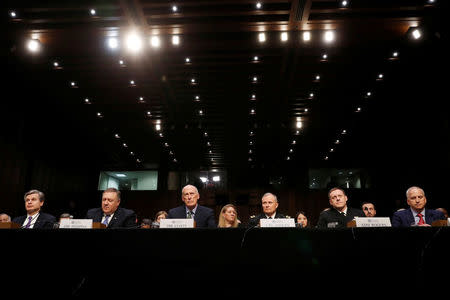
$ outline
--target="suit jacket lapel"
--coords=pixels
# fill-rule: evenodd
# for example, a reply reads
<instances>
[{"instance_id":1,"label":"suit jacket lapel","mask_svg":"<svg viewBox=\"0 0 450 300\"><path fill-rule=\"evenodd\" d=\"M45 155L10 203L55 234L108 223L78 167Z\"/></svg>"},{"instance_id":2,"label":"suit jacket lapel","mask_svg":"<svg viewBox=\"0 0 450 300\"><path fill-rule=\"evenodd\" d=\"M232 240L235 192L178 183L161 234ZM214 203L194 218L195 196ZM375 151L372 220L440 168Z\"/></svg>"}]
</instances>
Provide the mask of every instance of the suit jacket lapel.
<instances>
[{"instance_id":1,"label":"suit jacket lapel","mask_svg":"<svg viewBox=\"0 0 450 300\"><path fill-rule=\"evenodd\" d=\"M415 224L415 219L413 214L411 210L412 209L408 209L407 220L409 224L406 225L408 226L412 226L410 225Z\"/></svg>"},{"instance_id":2,"label":"suit jacket lapel","mask_svg":"<svg viewBox=\"0 0 450 300\"><path fill-rule=\"evenodd\" d=\"M114 214L113 217L110 221L108 225L108 227L110 227L118 222L119 221L117 221L119 217L121 212L120 208L117 208L117 209Z\"/></svg>"}]
</instances>

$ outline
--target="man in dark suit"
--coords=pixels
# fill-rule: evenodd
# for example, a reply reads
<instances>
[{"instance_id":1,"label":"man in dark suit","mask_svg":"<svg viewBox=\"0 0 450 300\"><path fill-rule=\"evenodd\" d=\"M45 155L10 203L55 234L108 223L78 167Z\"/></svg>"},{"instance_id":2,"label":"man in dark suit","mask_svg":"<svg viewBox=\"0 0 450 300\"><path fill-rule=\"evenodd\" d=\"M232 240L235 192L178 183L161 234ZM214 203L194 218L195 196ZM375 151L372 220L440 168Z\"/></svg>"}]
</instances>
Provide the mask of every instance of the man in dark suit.
<instances>
[{"instance_id":1,"label":"man in dark suit","mask_svg":"<svg viewBox=\"0 0 450 300\"><path fill-rule=\"evenodd\" d=\"M419 187L414 186L409 188L406 192L407 203L410 208L394 212L392 219L392 227L398 227L421 226L431 226L432 222L438 220L445 220L445 216L441 211L430 209L425 209L425 207L427 200L423 190Z\"/></svg>"},{"instance_id":2,"label":"man in dark suit","mask_svg":"<svg viewBox=\"0 0 450 300\"><path fill-rule=\"evenodd\" d=\"M348 207L347 204L348 198L343 189L335 187L329 190L328 196L331 207L329 210L325 210L320 213L319 218L317 225L318 228L346 228L348 222L352 221L356 217L366 217L362 210L354 208Z\"/></svg>"},{"instance_id":3,"label":"man in dark suit","mask_svg":"<svg viewBox=\"0 0 450 300\"><path fill-rule=\"evenodd\" d=\"M250 227L254 227L259 225L259 220L264 218L271 219L280 218L284 218L286 217L282 214L277 212L277 209L279 205L277 197L274 194L270 193L265 193L262 198L261 201L263 211L264 212L256 216L250 218L248 226Z\"/></svg>"},{"instance_id":4,"label":"man in dark suit","mask_svg":"<svg viewBox=\"0 0 450 300\"><path fill-rule=\"evenodd\" d=\"M194 218L195 223L197 228L213 228L217 227L213 210L209 208L204 206L198 205L198 201L200 197L198 190L195 186L191 185L186 185L182 190L182 200L184 203L184 205L175 208L169 209L167 219L177 219Z\"/></svg>"},{"instance_id":5,"label":"man in dark suit","mask_svg":"<svg viewBox=\"0 0 450 300\"><path fill-rule=\"evenodd\" d=\"M52 215L45 213L41 211L43 204L44 206L45 197L44 193L38 190L31 190L26 192L24 196L25 204L25 208L27 212L27 215L20 216L13 219L12 222L16 223L22 226L21 228L31 229L34 228L53 228L56 223L56 218Z\"/></svg>"},{"instance_id":6,"label":"man in dark suit","mask_svg":"<svg viewBox=\"0 0 450 300\"><path fill-rule=\"evenodd\" d=\"M88 210L85 219L91 219L95 222L100 222L104 224L109 228L137 228L136 221L136 213L132 210L119 207L121 199L120 195L120 191L114 188L108 188L103 192L102 197L102 205L100 208L96 208Z\"/></svg>"}]
</instances>

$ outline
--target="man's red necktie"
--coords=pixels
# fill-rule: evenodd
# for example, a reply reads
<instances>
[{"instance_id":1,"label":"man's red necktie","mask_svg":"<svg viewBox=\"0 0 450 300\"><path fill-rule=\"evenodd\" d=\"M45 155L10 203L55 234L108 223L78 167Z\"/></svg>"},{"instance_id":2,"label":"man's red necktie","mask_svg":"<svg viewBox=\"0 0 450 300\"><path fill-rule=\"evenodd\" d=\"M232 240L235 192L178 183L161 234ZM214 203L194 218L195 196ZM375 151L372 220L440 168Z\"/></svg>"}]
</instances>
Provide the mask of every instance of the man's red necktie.
<instances>
[{"instance_id":1,"label":"man's red necktie","mask_svg":"<svg viewBox=\"0 0 450 300\"><path fill-rule=\"evenodd\" d=\"M420 218L419 219L418 225L422 225L426 223L425 222L423 218L423 215L420 213L419 213L416 215Z\"/></svg>"}]
</instances>

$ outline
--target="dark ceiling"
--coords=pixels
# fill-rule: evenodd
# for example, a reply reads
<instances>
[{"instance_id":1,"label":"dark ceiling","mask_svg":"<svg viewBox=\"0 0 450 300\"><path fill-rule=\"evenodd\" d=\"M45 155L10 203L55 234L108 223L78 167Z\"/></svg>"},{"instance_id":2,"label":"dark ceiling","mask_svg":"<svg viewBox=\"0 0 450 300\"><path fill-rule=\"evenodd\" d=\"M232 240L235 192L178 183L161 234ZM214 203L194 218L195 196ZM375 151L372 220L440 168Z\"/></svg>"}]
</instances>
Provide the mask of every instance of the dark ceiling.
<instances>
[{"instance_id":1,"label":"dark ceiling","mask_svg":"<svg viewBox=\"0 0 450 300\"><path fill-rule=\"evenodd\" d=\"M79 130L79 138L88 140L106 156L100 158L104 168L165 168L169 170L225 170L234 174L247 174L248 169L257 172L294 172L297 168L316 166L356 166L376 164L375 156L389 157L392 162L403 155L417 156L417 152L405 154L403 147L409 138L420 134L422 140L442 124L437 121L443 112L430 100L423 99L439 81L430 74L440 63L435 57L444 53L442 38L444 8L440 1L410 0L349 1L345 8L340 1L263 1L260 10L256 6L257 1L218 0L210 1L125 1L33 1L4 2L5 30L2 52L9 62L8 67L16 72L16 77L34 86L28 92L34 100L53 106L54 113L65 112L55 127L55 138L70 127ZM143 44L139 54L130 53L125 44L127 33L133 28L142 36ZM31 54L25 48L27 38L38 38L41 44L41 51ZM323 40L323 35L328 29L335 33L335 41L328 43ZM107 47L108 37L118 37L118 48L113 50ZM413 26L422 29L422 38L415 40L410 36ZM159 35L161 44L158 49L151 46L150 36ZM311 33L311 41L303 41L302 34L307 31ZM258 42L258 34L266 33L265 43ZM173 35L179 36L180 45L172 45ZM282 32L288 33L288 41L282 42L280 37ZM302 128L296 129L297 117L301 120ZM436 91L433 98L442 96ZM155 128L160 121L161 131ZM423 129L418 123L429 125Z\"/></svg>"}]
</instances>

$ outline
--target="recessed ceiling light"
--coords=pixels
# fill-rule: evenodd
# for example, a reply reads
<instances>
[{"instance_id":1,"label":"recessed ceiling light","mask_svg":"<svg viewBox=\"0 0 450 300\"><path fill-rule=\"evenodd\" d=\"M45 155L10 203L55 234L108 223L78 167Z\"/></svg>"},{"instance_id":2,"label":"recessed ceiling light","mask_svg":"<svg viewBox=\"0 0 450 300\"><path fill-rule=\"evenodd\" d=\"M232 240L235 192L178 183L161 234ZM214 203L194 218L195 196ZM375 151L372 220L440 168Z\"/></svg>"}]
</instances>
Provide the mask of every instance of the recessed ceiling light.
<instances>
[{"instance_id":1,"label":"recessed ceiling light","mask_svg":"<svg viewBox=\"0 0 450 300\"><path fill-rule=\"evenodd\" d=\"M107 39L109 40L108 41L107 43L109 48L112 49L117 49L118 47L118 39L115 37L111 37Z\"/></svg>"},{"instance_id":2,"label":"recessed ceiling light","mask_svg":"<svg viewBox=\"0 0 450 300\"><path fill-rule=\"evenodd\" d=\"M30 39L27 43L27 47L29 51L34 52L36 52L40 51L41 47L41 44L39 40L37 39Z\"/></svg>"},{"instance_id":3,"label":"recessed ceiling light","mask_svg":"<svg viewBox=\"0 0 450 300\"><path fill-rule=\"evenodd\" d=\"M281 41L286 42L288 39L288 33L286 32L282 32L280 36L281 40Z\"/></svg>"},{"instance_id":4,"label":"recessed ceiling light","mask_svg":"<svg viewBox=\"0 0 450 300\"><path fill-rule=\"evenodd\" d=\"M178 8L176 5L173 5L172 7L172 11L175 12L177 12Z\"/></svg>"},{"instance_id":5,"label":"recessed ceiling light","mask_svg":"<svg viewBox=\"0 0 450 300\"><path fill-rule=\"evenodd\" d=\"M311 39L311 33L308 31L304 32L303 32L302 36L304 41L310 41Z\"/></svg>"},{"instance_id":6,"label":"recessed ceiling light","mask_svg":"<svg viewBox=\"0 0 450 300\"><path fill-rule=\"evenodd\" d=\"M263 8L262 7L262 3L261 2L257 2L256 4L256 8L259 9Z\"/></svg>"},{"instance_id":7,"label":"recessed ceiling light","mask_svg":"<svg viewBox=\"0 0 450 300\"><path fill-rule=\"evenodd\" d=\"M265 33L259 33L258 36L259 43L260 41L261 43L266 41L266 37Z\"/></svg>"},{"instance_id":8,"label":"recessed ceiling light","mask_svg":"<svg viewBox=\"0 0 450 300\"><path fill-rule=\"evenodd\" d=\"M94 9L90 9L90 14L94 16L95 14L96 16L96 10Z\"/></svg>"},{"instance_id":9,"label":"recessed ceiling light","mask_svg":"<svg viewBox=\"0 0 450 300\"><path fill-rule=\"evenodd\" d=\"M185 60L186 63L190 63L190 61L191 61L189 57L186 57Z\"/></svg>"},{"instance_id":10,"label":"recessed ceiling light","mask_svg":"<svg viewBox=\"0 0 450 300\"><path fill-rule=\"evenodd\" d=\"M134 32L130 32L126 37L126 45L128 50L134 53L135 53L139 52L142 48L142 40L138 33Z\"/></svg>"},{"instance_id":11,"label":"recessed ceiling light","mask_svg":"<svg viewBox=\"0 0 450 300\"><path fill-rule=\"evenodd\" d=\"M179 45L180 43L180 37L178 35L174 35L173 37L172 35L172 44L175 45Z\"/></svg>"},{"instance_id":12,"label":"recessed ceiling light","mask_svg":"<svg viewBox=\"0 0 450 300\"><path fill-rule=\"evenodd\" d=\"M329 31L325 31L324 36L324 41L328 43L333 42L335 38L335 35L333 31L327 30Z\"/></svg>"},{"instance_id":13,"label":"recessed ceiling light","mask_svg":"<svg viewBox=\"0 0 450 300\"><path fill-rule=\"evenodd\" d=\"M9 17L16 18L17 17L17 13L14 11L10 11L9 15L11 16Z\"/></svg>"},{"instance_id":14,"label":"recessed ceiling light","mask_svg":"<svg viewBox=\"0 0 450 300\"><path fill-rule=\"evenodd\" d=\"M156 48L160 47L161 43L159 36L153 36L150 38L150 42L152 46L152 47Z\"/></svg>"},{"instance_id":15,"label":"recessed ceiling light","mask_svg":"<svg viewBox=\"0 0 450 300\"><path fill-rule=\"evenodd\" d=\"M119 173L115 175L118 177L126 177L126 174Z\"/></svg>"}]
</instances>

